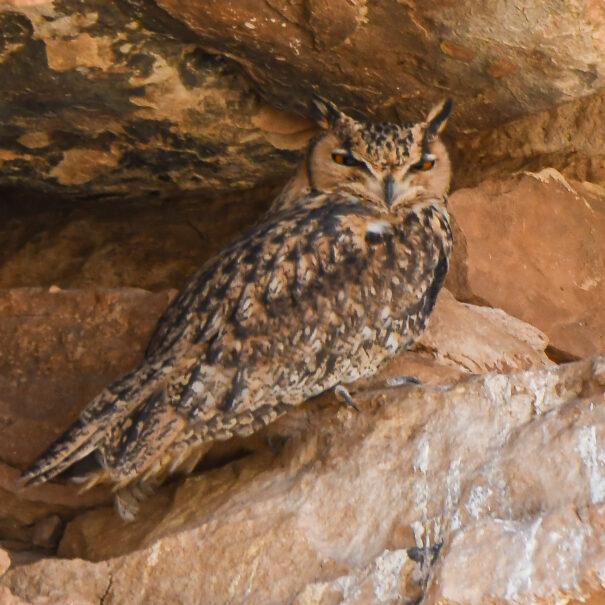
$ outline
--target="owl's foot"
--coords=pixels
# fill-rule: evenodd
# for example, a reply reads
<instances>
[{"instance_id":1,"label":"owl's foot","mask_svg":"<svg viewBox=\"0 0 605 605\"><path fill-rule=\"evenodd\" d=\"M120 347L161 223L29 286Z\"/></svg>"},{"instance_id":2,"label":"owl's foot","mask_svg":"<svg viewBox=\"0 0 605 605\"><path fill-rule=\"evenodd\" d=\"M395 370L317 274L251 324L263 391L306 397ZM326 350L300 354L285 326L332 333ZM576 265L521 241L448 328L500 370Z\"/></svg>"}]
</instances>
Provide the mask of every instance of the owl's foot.
<instances>
[{"instance_id":1,"label":"owl's foot","mask_svg":"<svg viewBox=\"0 0 605 605\"><path fill-rule=\"evenodd\" d=\"M410 383L413 384L421 384L421 382L415 377L403 375L405 376L401 376L392 378L388 378L386 381L387 386L391 387L395 387Z\"/></svg>"},{"instance_id":2,"label":"owl's foot","mask_svg":"<svg viewBox=\"0 0 605 605\"><path fill-rule=\"evenodd\" d=\"M423 547L413 547L408 549L407 552L409 558L418 563L432 565L435 561L439 553L443 543L441 542L429 547L421 548Z\"/></svg>"},{"instance_id":3,"label":"owl's foot","mask_svg":"<svg viewBox=\"0 0 605 605\"><path fill-rule=\"evenodd\" d=\"M346 403L354 409L359 413L360 411L347 389L341 385L337 385L334 390L335 395L338 400Z\"/></svg>"},{"instance_id":4,"label":"owl's foot","mask_svg":"<svg viewBox=\"0 0 605 605\"><path fill-rule=\"evenodd\" d=\"M441 542L432 546L418 547L414 547L407 550L408 557L420 565L420 582L423 594L425 592L429 581L431 569L437 559L443 543Z\"/></svg>"}]
</instances>

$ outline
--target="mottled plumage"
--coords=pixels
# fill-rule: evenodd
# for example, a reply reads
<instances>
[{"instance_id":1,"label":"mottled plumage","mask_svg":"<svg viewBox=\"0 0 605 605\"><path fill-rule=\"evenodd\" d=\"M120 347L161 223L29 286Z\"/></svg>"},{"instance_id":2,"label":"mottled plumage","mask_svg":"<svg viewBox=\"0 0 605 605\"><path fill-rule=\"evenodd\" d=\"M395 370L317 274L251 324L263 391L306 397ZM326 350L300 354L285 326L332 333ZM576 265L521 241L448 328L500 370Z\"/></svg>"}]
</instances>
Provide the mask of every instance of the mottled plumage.
<instances>
[{"instance_id":1,"label":"mottled plumage","mask_svg":"<svg viewBox=\"0 0 605 605\"><path fill-rule=\"evenodd\" d=\"M422 334L446 273L452 241L445 196L450 177L449 159L438 137L450 112L450 102L437 106L424 122L403 126L391 124L371 125L351 119L328 102L318 102L325 131L312 142L305 162L264 219L209 261L196 273L164 313L149 344L144 362L135 370L103 391L84 410L78 419L24 474L24 481L33 484L48 480L94 451L102 470L89 478L89 485L104 479L116 485L118 510L125 519L133 518L137 500L172 473L191 471L213 441L250 434L295 406L327 390L373 375L384 360L409 347Z\"/></svg>"}]
</instances>

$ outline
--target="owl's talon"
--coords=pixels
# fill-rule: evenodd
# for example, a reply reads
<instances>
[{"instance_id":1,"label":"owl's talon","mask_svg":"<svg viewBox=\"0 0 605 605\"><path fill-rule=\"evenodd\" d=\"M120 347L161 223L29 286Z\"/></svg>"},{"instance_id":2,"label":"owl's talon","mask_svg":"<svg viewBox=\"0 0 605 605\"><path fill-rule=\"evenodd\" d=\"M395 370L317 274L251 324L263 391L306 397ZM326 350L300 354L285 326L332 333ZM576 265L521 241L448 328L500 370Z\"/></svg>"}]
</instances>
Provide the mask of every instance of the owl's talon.
<instances>
[{"instance_id":1,"label":"owl's talon","mask_svg":"<svg viewBox=\"0 0 605 605\"><path fill-rule=\"evenodd\" d=\"M435 561L441 549L443 542L441 542L426 548L420 547L412 547L407 550L407 554L409 558L418 563L423 564L427 562L427 553L428 555L428 562L431 566Z\"/></svg>"},{"instance_id":2,"label":"owl's talon","mask_svg":"<svg viewBox=\"0 0 605 605\"><path fill-rule=\"evenodd\" d=\"M417 378L410 376L403 375L398 377L390 378L386 378L386 384L390 387L395 387L410 383L419 385L422 383Z\"/></svg>"},{"instance_id":3,"label":"owl's talon","mask_svg":"<svg viewBox=\"0 0 605 605\"><path fill-rule=\"evenodd\" d=\"M334 392L337 399L346 403L353 408L356 412L360 413L360 411L353 399L346 388L341 385L335 386Z\"/></svg>"}]
</instances>

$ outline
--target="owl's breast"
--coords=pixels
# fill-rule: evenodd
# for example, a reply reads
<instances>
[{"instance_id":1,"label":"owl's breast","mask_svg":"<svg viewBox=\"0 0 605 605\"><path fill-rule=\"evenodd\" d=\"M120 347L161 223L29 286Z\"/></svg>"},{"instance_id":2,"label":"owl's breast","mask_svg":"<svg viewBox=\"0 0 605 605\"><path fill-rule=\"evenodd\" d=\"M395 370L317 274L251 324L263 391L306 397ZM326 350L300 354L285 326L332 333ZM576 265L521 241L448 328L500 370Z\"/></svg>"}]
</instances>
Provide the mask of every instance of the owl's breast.
<instances>
[{"instance_id":1,"label":"owl's breast","mask_svg":"<svg viewBox=\"0 0 605 605\"><path fill-rule=\"evenodd\" d=\"M362 328L368 337L391 354L409 347L424 330L447 271L452 244L452 236L447 213L444 208L431 204L423 204L410 209L401 221L381 220L367 220L365 231L365 254L369 261L367 271L364 276L368 283L367 287L362 286L360 293L365 305L365 321Z\"/></svg>"}]
</instances>

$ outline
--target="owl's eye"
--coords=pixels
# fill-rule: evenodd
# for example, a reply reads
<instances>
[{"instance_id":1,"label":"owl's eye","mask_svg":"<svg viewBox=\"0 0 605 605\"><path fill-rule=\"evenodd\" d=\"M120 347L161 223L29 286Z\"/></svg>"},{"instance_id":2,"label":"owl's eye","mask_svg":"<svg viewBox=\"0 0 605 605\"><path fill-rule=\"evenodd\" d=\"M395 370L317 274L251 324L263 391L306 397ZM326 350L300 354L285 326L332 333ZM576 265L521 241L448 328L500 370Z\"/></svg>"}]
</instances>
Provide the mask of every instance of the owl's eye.
<instances>
[{"instance_id":1,"label":"owl's eye","mask_svg":"<svg viewBox=\"0 0 605 605\"><path fill-rule=\"evenodd\" d=\"M353 155L337 151L334 151L332 155L333 160L338 164L350 167L358 166L362 166L365 164L361 161L356 159Z\"/></svg>"},{"instance_id":2,"label":"owl's eye","mask_svg":"<svg viewBox=\"0 0 605 605\"><path fill-rule=\"evenodd\" d=\"M435 159L424 159L419 162L411 166L411 170L416 171L426 171L430 170L434 167L435 163Z\"/></svg>"}]
</instances>

